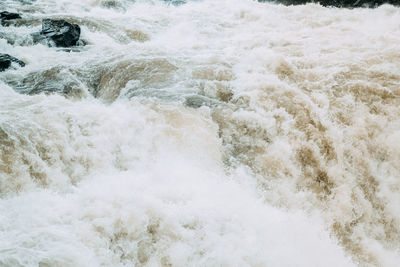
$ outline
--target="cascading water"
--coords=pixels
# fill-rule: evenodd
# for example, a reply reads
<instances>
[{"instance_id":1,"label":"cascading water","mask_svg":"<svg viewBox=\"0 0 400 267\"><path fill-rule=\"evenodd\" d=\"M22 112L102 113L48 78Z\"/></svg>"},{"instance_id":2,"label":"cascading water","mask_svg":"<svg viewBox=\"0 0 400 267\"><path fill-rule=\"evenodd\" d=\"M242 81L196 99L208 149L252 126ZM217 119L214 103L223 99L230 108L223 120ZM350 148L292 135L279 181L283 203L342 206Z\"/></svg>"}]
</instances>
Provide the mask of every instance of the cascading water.
<instances>
[{"instance_id":1,"label":"cascading water","mask_svg":"<svg viewBox=\"0 0 400 267\"><path fill-rule=\"evenodd\" d=\"M396 266L400 264L400 9L387 4L374 9L346 9L323 7L317 4L289 6L245 0L206 0L182 2L111 0L2 0L0 9L23 14L19 22L0 28L0 53L10 54L26 63L25 67L14 66L0 74L0 266ZM81 39L85 45L69 49L34 44L31 33L40 31L42 19L65 19L81 26Z\"/></svg>"}]
</instances>

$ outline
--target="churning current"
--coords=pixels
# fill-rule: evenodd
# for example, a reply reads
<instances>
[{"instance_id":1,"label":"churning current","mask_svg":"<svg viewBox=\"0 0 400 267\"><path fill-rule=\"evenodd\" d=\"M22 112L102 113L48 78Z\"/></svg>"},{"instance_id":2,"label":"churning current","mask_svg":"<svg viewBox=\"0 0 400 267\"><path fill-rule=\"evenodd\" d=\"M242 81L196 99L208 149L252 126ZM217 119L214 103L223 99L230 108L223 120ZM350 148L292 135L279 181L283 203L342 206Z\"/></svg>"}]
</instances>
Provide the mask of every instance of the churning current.
<instances>
[{"instance_id":1,"label":"churning current","mask_svg":"<svg viewBox=\"0 0 400 267\"><path fill-rule=\"evenodd\" d=\"M155 0L2 0L0 10L19 13L22 17L18 22L0 27L0 53L8 54L24 62L24 68L13 62L10 68L0 73L0 266L291 266L375 266L394 267L400 265L400 7L385 5L372 9L365 8L351 9L323 7L317 4L290 6L246 0L206 0L183 2L167 2ZM72 48L50 47L44 43L35 43L31 33L40 32L43 19L64 20L80 26L80 45Z\"/></svg>"}]
</instances>

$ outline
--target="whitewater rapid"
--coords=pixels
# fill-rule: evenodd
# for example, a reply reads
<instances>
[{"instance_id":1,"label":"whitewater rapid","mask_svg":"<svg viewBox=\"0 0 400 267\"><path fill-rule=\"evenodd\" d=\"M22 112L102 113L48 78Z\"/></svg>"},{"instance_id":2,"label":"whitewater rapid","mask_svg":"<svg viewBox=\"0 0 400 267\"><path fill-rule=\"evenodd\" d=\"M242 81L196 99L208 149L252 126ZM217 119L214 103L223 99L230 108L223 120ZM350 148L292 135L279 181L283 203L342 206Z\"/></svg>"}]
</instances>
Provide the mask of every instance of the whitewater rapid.
<instances>
[{"instance_id":1,"label":"whitewater rapid","mask_svg":"<svg viewBox=\"0 0 400 267\"><path fill-rule=\"evenodd\" d=\"M0 9L23 14L22 23L0 28L0 51L23 60L27 66L0 73L0 266L394 266L400 265L400 8L387 5L374 9L349 9L327 8L314 4L290 7L247 0L206 0L175 4L161 1L97 0L5 0L0 3ZM81 38L87 45L71 51L32 43L30 33L39 31L44 18L64 19L81 26Z\"/></svg>"}]
</instances>

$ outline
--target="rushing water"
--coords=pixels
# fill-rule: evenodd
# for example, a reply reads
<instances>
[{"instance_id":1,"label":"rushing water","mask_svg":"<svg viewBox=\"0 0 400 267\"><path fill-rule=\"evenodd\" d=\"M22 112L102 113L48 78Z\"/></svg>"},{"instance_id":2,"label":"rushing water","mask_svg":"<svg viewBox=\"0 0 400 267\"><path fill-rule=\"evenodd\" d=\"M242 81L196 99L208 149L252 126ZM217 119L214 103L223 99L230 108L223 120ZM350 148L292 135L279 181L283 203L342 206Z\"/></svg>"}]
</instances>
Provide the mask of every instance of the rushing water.
<instances>
[{"instance_id":1,"label":"rushing water","mask_svg":"<svg viewBox=\"0 0 400 267\"><path fill-rule=\"evenodd\" d=\"M288 7L248 0L201 0L179 5L154 0L49 0L25 1L1 0L0 9L23 13L22 23L1 28L0 51L16 57L27 63L26 67L0 73L0 266L396 266L400 265L400 9L387 4L375 9L347 9L325 8L315 4ZM65 19L80 25L85 46L70 51L33 44L30 33L40 30L42 18Z\"/></svg>"}]
</instances>

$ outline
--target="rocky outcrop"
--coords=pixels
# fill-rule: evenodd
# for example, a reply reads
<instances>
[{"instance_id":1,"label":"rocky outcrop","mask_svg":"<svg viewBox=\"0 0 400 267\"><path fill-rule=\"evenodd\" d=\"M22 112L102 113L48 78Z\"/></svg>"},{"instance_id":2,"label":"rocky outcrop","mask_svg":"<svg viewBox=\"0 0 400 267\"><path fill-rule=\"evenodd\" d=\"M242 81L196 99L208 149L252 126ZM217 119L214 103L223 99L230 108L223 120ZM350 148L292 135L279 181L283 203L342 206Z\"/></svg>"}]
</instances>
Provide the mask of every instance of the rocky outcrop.
<instances>
[{"instance_id":1,"label":"rocky outcrop","mask_svg":"<svg viewBox=\"0 0 400 267\"><path fill-rule=\"evenodd\" d=\"M4 12L0 12L0 24L3 26L8 26L10 22L17 19L21 19L21 16L17 13L13 13L6 11L2 11Z\"/></svg>"},{"instance_id":2,"label":"rocky outcrop","mask_svg":"<svg viewBox=\"0 0 400 267\"><path fill-rule=\"evenodd\" d=\"M78 45L81 31L79 25L70 23L64 20L60 20L44 19L42 22L42 29L40 32L32 34L33 39L35 43L41 42L46 44L51 47L72 47Z\"/></svg>"},{"instance_id":3,"label":"rocky outcrop","mask_svg":"<svg viewBox=\"0 0 400 267\"><path fill-rule=\"evenodd\" d=\"M19 66L24 67L25 65L26 64L22 61L18 59L7 54L0 54L0 72L4 71L12 66L12 63L17 63Z\"/></svg>"},{"instance_id":4,"label":"rocky outcrop","mask_svg":"<svg viewBox=\"0 0 400 267\"><path fill-rule=\"evenodd\" d=\"M34 95L39 94L58 94L70 98L79 99L88 96L89 91L92 87L92 83L93 75L97 72L86 72L81 69L72 68L65 65L58 65L49 68L30 72L22 76L18 75L10 75L3 78L4 82L14 89L16 91L22 94Z\"/></svg>"},{"instance_id":5,"label":"rocky outcrop","mask_svg":"<svg viewBox=\"0 0 400 267\"><path fill-rule=\"evenodd\" d=\"M347 8L366 7L375 7L384 4L400 5L400 1L398 0L257 0L260 2L271 2L280 3L286 5L298 5L310 3L318 3L322 5L322 6L343 7Z\"/></svg>"}]
</instances>

